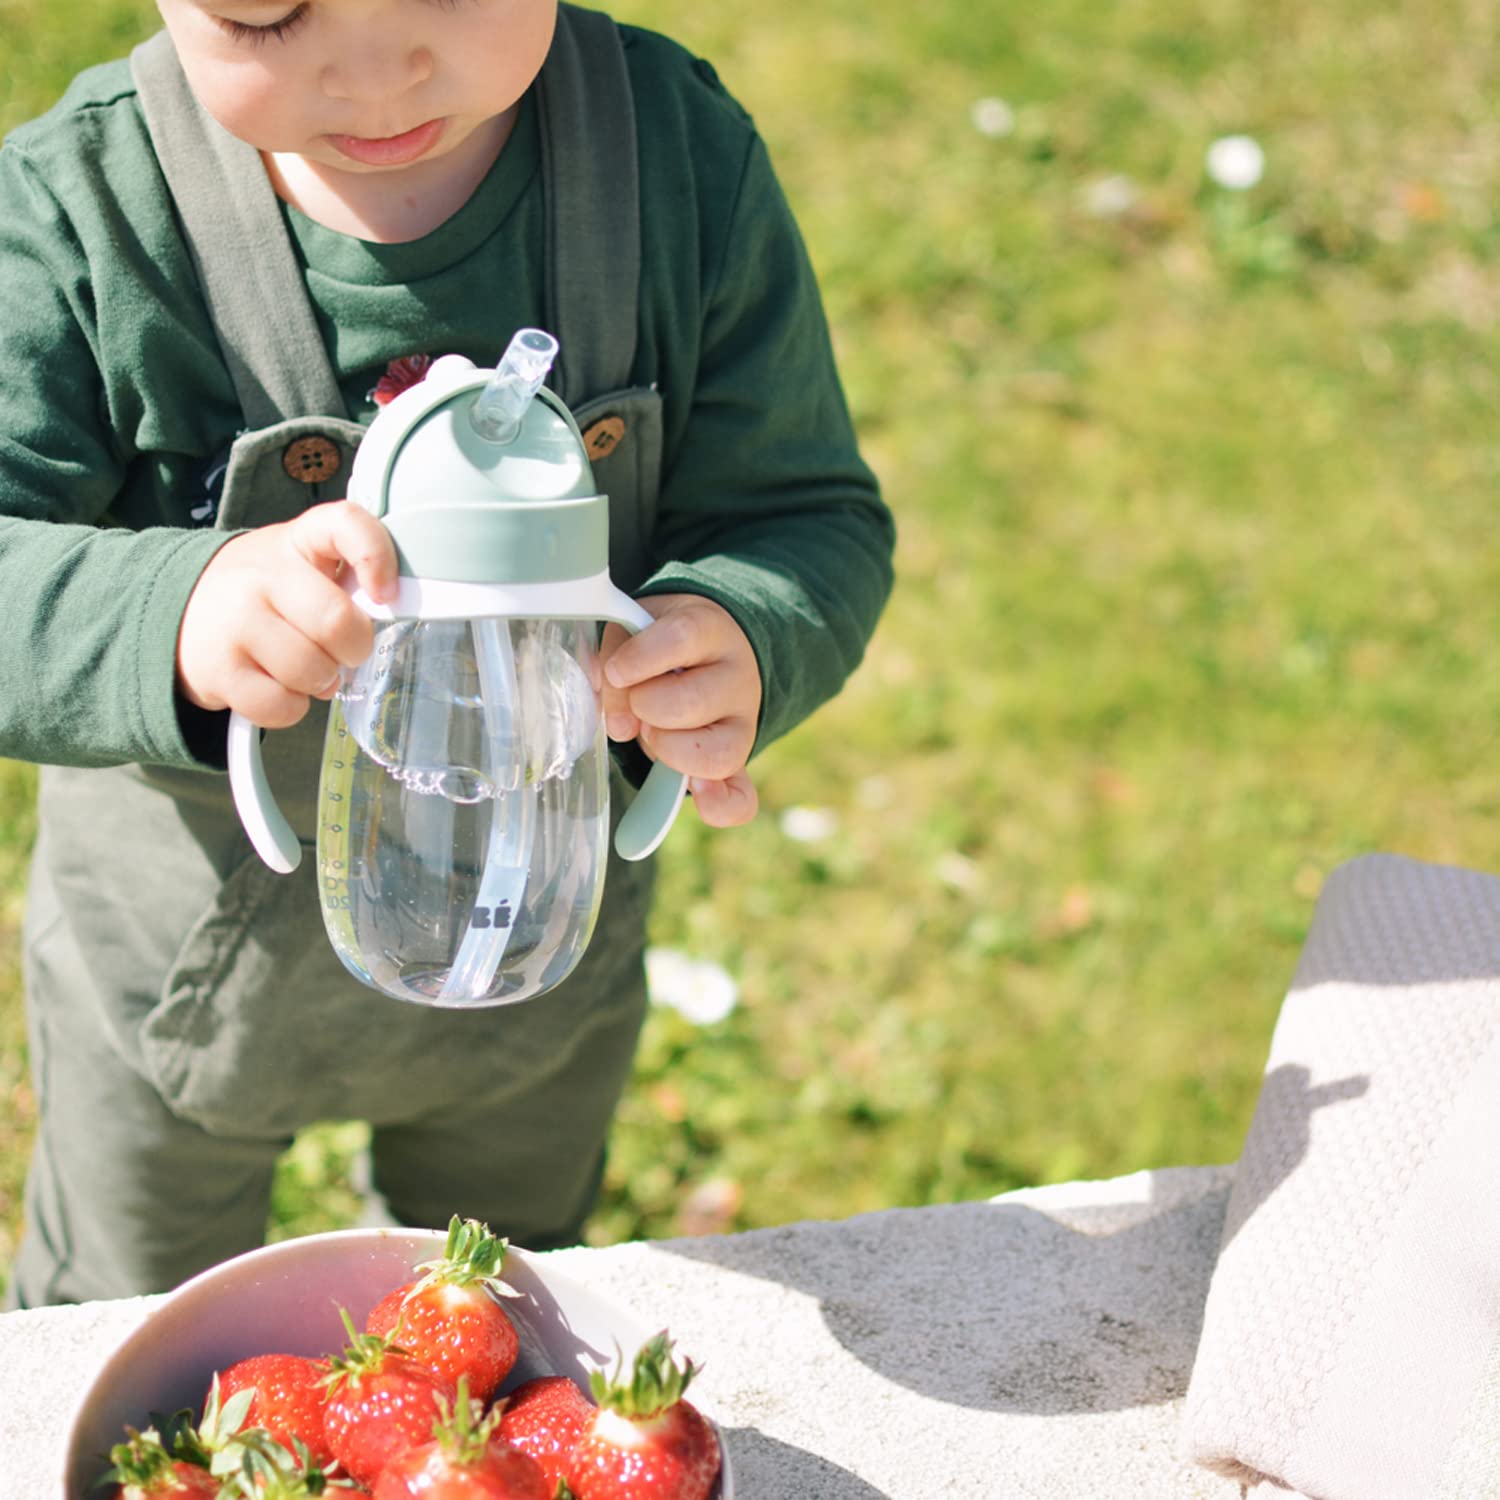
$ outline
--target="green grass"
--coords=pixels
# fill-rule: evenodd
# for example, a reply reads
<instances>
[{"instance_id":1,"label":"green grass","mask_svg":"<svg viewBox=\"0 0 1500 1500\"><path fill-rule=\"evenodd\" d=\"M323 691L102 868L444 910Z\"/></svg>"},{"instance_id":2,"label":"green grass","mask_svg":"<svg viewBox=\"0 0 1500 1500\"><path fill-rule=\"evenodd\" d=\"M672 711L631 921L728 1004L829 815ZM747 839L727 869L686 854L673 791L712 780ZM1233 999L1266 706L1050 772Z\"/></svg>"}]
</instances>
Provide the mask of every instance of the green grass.
<instances>
[{"instance_id":1,"label":"green grass","mask_svg":"<svg viewBox=\"0 0 1500 1500\"><path fill-rule=\"evenodd\" d=\"M1317 5L1070 0L1024 9L844 0L725 7L629 0L618 11L707 53L767 136L823 278L852 406L901 524L898 589L866 665L841 698L758 762L763 818L731 835L682 826L667 844L655 940L725 964L743 986L737 1012L707 1029L655 1012L619 1127L595 1241L686 1228L695 1189L727 1228L982 1196L1028 1183L1235 1157L1250 1117L1271 1028L1324 876L1343 859L1373 848L1484 868L1498 863L1500 563L1491 542L1497 475L1500 145L1485 68L1500 20L1456 0L1411 9L1369 0ZM38 0L0 0L0 123L42 108L76 66L119 50L151 20L146 5L92 0L89 27ZM276 1234L347 1222L357 1126L315 1131L288 1160L277 1192ZM12 940L0 971L0 1264L14 1228L29 1116ZM28 773L10 767L0 785L0 916L11 939L22 900ZM1205 181L1204 149L1226 132L1250 132L1267 150L1266 179L1242 196ZM796 803L835 811L839 831L820 845L786 839L778 814ZM972 102L992 95L1013 107L1015 131L995 139L970 124ZM1122 175L1132 186L1126 213L1091 212L1095 184Z\"/></svg>"}]
</instances>

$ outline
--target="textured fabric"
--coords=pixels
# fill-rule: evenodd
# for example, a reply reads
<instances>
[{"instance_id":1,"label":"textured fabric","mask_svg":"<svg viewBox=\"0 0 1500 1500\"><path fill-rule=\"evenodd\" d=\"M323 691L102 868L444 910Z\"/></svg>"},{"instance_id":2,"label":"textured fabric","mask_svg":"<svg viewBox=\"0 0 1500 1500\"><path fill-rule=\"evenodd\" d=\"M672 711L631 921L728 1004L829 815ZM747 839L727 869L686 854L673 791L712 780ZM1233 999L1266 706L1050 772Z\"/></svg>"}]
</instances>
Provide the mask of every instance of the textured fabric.
<instances>
[{"instance_id":1,"label":"textured fabric","mask_svg":"<svg viewBox=\"0 0 1500 1500\"><path fill-rule=\"evenodd\" d=\"M203 764L183 732L173 694L173 648L187 596L224 534L211 529L224 457L246 421L153 152L128 65L116 62L81 75L53 111L12 133L0 157L0 575L13 627L0 642L0 755L56 764ZM615 559L618 584L634 593L692 589L723 602L750 635L766 686L760 742L778 737L839 688L860 657L890 586L892 523L853 439L814 278L794 222L754 126L705 65L653 33L622 27L640 169L640 303L633 367L620 385L660 428L648 435L661 488L635 557ZM280 204L346 408L361 423L374 414L370 393L392 359L453 352L493 364L516 327L546 325L548 204L540 174L542 142L533 90L495 167L463 207L427 237L384 246L337 233ZM601 488L614 493L614 473L645 461L628 438L596 468Z\"/></svg>"},{"instance_id":2,"label":"textured fabric","mask_svg":"<svg viewBox=\"0 0 1500 1500\"><path fill-rule=\"evenodd\" d=\"M130 59L140 103L154 141L179 138L184 149L158 151L158 159L183 224L184 237L248 426L262 429L283 418L306 414L346 416L345 406L326 360L300 358L301 351L319 343L318 331L303 288L301 271L285 239L267 240L262 226L279 215L273 189L255 148L227 132L203 110L192 93L166 31L137 48Z\"/></svg>"},{"instance_id":3,"label":"textured fabric","mask_svg":"<svg viewBox=\"0 0 1500 1500\"><path fill-rule=\"evenodd\" d=\"M1234 1478L1268 1477L1322 1500L1451 1500L1500 1493L1500 1195L1493 1186L1500 1137L1500 878L1391 856L1371 856L1342 867L1328 881L1276 1028L1263 1088L1237 1171L1184 1414L1183 1441L1190 1457Z\"/></svg>"},{"instance_id":4,"label":"textured fabric","mask_svg":"<svg viewBox=\"0 0 1500 1500\"><path fill-rule=\"evenodd\" d=\"M634 113L631 84L615 25L601 13L566 5L560 8L558 29L536 87L540 110L549 123L542 139L542 171L548 182L565 181L569 191L549 193L545 263L550 267L547 326L561 344L552 372L552 386L571 407L600 390L627 385L635 360L636 320L618 316L620 309L637 305L641 270L639 172L634 132L617 127ZM566 101L557 108L554 94Z\"/></svg>"}]
</instances>

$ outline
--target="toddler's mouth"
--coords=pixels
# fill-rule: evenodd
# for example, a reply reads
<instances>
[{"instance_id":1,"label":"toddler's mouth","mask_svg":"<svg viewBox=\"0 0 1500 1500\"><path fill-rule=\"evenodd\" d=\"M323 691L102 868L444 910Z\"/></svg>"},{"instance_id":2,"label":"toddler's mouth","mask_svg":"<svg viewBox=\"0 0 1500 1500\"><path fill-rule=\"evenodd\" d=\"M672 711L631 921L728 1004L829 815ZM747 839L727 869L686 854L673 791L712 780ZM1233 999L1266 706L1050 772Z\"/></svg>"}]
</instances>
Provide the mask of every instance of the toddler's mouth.
<instances>
[{"instance_id":1,"label":"toddler's mouth","mask_svg":"<svg viewBox=\"0 0 1500 1500\"><path fill-rule=\"evenodd\" d=\"M424 123L399 135L382 138L371 138L331 133L325 137L340 154L360 164L382 166L404 165L417 160L434 147L445 130L446 120L439 118Z\"/></svg>"}]
</instances>

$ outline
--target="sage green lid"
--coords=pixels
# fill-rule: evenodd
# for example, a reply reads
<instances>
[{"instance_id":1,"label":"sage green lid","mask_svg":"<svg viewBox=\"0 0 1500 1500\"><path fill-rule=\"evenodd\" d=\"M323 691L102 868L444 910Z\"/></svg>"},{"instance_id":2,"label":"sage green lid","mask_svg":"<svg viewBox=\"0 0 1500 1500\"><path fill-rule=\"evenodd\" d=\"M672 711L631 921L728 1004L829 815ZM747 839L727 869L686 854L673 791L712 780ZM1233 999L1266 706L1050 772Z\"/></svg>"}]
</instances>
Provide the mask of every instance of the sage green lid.
<instances>
[{"instance_id":1,"label":"sage green lid","mask_svg":"<svg viewBox=\"0 0 1500 1500\"><path fill-rule=\"evenodd\" d=\"M525 412L518 435L508 444L489 443L475 432L468 417L490 374L477 370L457 386L425 380L382 411L360 451L382 460L378 473L360 476L375 483L380 493L358 498L386 523L395 542L402 573L415 577L461 582L510 584L564 582L608 570L608 498L598 493L578 429L566 407L549 391L541 390ZM405 431L377 432L388 417ZM414 400L425 385L433 399L430 404Z\"/></svg>"}]
</instances>

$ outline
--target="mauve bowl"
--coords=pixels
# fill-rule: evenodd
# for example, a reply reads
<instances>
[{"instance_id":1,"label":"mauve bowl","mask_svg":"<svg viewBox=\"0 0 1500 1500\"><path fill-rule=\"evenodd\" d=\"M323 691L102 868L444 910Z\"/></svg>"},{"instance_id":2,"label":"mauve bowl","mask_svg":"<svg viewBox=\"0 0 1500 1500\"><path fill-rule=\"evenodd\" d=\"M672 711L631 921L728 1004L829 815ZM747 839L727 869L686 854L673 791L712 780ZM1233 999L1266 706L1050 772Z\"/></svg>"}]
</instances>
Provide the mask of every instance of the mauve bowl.
<instances>
[{"instance_id":1,"label":"mauve bowl","mask_svg":"<svg viewBox=\"0 0 1500 1500\"><path fill-rule=\"evenodd\" d=\"M340 1351L348 1340L337 1308L345 1307L358 1327L381 1296L410 1279L415 1265L440 1254L446 1238L442 1232L401 1229L356 1229L291 1239L244 1254L206 1271L170 1293L109 1357L83 1395L70 1424L64 1467L64 1500L98 1500L97 1479L108 1466L107 1450L124 1439L126 1426L144 1427L151 1411L169 1413L188 1406L198 1412L214 1371L253 1354L279 1352L317 1357ZM539 1374L565 1374L587 1394L590 1371L614 1368L619 1350L628 1358L657 1331L576 1281L547 1268L545 1260L513 1247L506 1255L501 1278L516 1295L504 1300L520 1338L519 1358L501 1393ZM732 1474L721 1437L722 1470L711 1500L733 1500Z\"/></svg>"}]
</instances>

